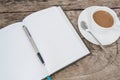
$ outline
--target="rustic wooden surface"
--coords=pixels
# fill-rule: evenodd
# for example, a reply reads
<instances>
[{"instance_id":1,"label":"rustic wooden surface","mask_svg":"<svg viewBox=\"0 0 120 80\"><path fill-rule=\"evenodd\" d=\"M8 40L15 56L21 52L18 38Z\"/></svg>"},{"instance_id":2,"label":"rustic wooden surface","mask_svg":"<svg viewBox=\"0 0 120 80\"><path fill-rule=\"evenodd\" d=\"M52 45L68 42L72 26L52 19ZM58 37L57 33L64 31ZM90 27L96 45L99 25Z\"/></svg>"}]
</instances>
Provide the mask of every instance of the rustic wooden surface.
<instances>
[{"instance_id":1,"label":"rustic wooden surface","mask_svg":"<svg viewBox=\"0 0 120 80\"><path fill-rule=\"evenodd\" d=\"M87 45L91 52L91 54L69 66L52 75L53 80L120 80L120 39L117 40L117 41L110 45L104 47L108 50L108 53L105 54L101 49L100 47L85 40L79 32L77 24L78 15L82 12L81 11L90 6L96 5L103 6L107 6L113 9L117 14L120 19L120 0L0 0L0 28L2 28L10 24L20 21L26 16L32 13L33 12L46 8L51 6L56 5L62 6L65 12L68 16L70 20L73 24L75 27L75 28L81 37Z\"/></svg>"}]
</instances>

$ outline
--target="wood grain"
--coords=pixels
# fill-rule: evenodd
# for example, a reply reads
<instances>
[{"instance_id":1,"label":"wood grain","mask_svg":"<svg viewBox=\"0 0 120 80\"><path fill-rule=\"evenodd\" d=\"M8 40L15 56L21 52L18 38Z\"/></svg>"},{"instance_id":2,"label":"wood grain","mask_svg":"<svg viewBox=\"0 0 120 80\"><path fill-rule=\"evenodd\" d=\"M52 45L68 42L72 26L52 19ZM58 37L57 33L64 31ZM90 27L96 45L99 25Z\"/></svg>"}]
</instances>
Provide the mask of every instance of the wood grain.
<instances>
[{"instance_id":1,"label":"wood grain","mask_svg":"<svg viewBox=\"0 0 120 80\"><path fill-rule=\"evenodd\" d=\"M20 12L31 11L35 11L49 7L54 5L58 6L62 6L64 10L79 10L84 9L90 6L96 5L101 6L107 6L111 8L120 8L120 0L83 0L85 1L81 0L1 0L0 3L0 12Z\"/></svg>"},{"instance_id":2,"label":"wood grain","mask_svg":"<svg viewBox=\"0 0 120 80\"><path fill-rule=\"evenodd\" d=\"M98 45L93 44L89 42L80 34L77 23L78 17L82 10L89 6L98 5L107 6L113 9L117 14L120 20L120 0L0 0L0 28L2 28L13 23L21 21L25 18L24 17L36 11L49 7L54 5L58 5L62 6L65 11L66 14L74 26L75 29L86 44L89 49L90 49L91 53L91 54L81 59L67 67L52 75L53 80L120 80L120 39L117 40L117 41L110 45L104 47L107 49L108 53L106 55Z\"/></svg>"}]
</instances>

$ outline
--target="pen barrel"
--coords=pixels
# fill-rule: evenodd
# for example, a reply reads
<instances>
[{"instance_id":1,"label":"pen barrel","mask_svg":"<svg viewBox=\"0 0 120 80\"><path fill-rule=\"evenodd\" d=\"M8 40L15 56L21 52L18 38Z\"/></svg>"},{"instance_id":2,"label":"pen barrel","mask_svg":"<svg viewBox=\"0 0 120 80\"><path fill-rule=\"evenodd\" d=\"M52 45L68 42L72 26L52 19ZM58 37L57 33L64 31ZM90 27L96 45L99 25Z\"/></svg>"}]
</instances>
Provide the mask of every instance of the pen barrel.
<instances>
[{"instance_id":1,"label":"pen barrel","mask_svg":"<svg viewBox=\"0 0 120 80\"><path fill-rule=\"evenodd\" d=\"M42 63L43 65L44 63L44 61L42 57L38 51L37 55Z\"/></svg>"}]
</instances>

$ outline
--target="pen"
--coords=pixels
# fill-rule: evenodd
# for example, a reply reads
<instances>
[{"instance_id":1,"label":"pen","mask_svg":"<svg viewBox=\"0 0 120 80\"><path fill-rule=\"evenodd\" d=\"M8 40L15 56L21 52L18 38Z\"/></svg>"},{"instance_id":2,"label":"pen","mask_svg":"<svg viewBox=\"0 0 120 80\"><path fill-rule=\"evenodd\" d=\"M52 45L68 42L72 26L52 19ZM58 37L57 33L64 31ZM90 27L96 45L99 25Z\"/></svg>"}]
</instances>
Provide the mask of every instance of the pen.
<instances>
[{"instance_id":1,"label":"pen","mask_svg":"<svg viewBox=\"0 0 120 80\"><path fill-rule=\"evenodd\" d=\"M24 24L23 28L31 44L37 54L37 55L42 63L43 64L45 65L45 63L37 47L29 31L25 25ZM45 77L48 79L46 80L51 80L53 79L49 76Z\"/></svg>"},{"instance_id":2,"label":"pen","mask_svg":"<svg viewBox=\"0 0 120 80\"><path fill-rule=\"evenodd\" d=\"M29 31L26 26L23 26L23 28L31 44L37 54L37 55L42 63L43 65L45 63L37 47Z\"/></svg>"}]
</instances>

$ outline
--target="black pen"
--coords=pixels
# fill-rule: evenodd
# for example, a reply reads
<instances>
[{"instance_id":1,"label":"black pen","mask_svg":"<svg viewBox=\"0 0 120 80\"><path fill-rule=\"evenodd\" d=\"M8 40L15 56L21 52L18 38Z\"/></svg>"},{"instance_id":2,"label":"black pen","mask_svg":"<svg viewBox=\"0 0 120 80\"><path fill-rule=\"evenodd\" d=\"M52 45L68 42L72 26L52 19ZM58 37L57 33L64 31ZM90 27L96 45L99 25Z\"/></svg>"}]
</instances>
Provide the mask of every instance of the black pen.
<instances>
[{"instance_id":1,"label":"black pen","mask_svg":"<svg viewBox=\"0 0 120 80\"><path fill-rule=\"evenodd\" d=\"M31 44L37 54L37 55L42 63L42 64L46 64L45 63L37 47L29 31L25 25L24 24L23 28Z\"/></svg>"}]
</instances>

